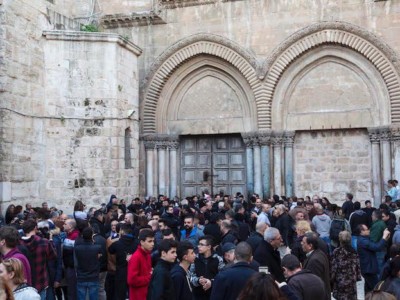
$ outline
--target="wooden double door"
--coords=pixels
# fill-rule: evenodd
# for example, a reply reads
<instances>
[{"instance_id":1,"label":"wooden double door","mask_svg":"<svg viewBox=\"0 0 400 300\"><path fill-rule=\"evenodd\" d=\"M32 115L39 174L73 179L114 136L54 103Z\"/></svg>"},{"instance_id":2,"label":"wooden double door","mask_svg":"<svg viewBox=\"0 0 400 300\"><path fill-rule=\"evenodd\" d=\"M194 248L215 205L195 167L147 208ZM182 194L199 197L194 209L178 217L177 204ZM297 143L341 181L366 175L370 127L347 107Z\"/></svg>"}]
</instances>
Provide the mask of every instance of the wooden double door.
<instances>
[{"instance_id":1,"label":"wooden double door","mask_svg":"<svg viewBox=\"0 0 400 300\"><path fill-rule=\"evenodd\" d=\"M183 197L195 195L200 195L205 191L212 195L217 194L221 192L225 194L233 195L239 192L246 195L246 156L245 147L241 135L219 135L215 136L191 136L181 137L181 194Z\"/></svg>"}]
</instances>

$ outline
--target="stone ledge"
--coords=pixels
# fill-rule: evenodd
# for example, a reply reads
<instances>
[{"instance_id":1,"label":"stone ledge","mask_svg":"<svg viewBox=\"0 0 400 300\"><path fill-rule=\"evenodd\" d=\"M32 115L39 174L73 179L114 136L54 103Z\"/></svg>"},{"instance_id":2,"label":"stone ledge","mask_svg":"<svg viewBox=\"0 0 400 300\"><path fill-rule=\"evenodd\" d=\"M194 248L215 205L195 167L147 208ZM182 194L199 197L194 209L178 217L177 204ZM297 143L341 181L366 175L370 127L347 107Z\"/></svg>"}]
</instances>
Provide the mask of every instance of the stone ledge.
<instances>
[{"instance_id":1,"label":"stone ledge","mask_svg":"<svg viewBox=\"0 0 400 300\"><path fill-rule=\"evenodd\" d=\"M160 0L160 6L161 4L164 8L171 9L180 7L184 7L202 5L213 4L217 2L217 0Z\"/></svg>"},{"instance_id":2,"label":"stone ledge","mask_svg":"<svg viewBox=\"0 0 400 300\"><path fill-rule=\"evenodd\" d=\"M75 31L67 31L55 30L53 31L43 31L43 36L45 36L47 40L73 41L103 42L107 42L116 43L138 56L142 54L142 49L137 46L136 45L117 34L111 33L98 33Z\"/></svg>"},{"instance_id":3,"label":"stone ledge","mask_svg":"<svg viewBox=\"0 0 400 300\"><path fill-rule=\"evenodd\" d=\"M152 11L147 12L136 13L128 14L121 14L105 15L101 20L101 24L106 28L128 27L139 26L147 26L151 24L154 25L163 24L167 23L162 19L160 15Z\"/></svg>"}]
</instances>

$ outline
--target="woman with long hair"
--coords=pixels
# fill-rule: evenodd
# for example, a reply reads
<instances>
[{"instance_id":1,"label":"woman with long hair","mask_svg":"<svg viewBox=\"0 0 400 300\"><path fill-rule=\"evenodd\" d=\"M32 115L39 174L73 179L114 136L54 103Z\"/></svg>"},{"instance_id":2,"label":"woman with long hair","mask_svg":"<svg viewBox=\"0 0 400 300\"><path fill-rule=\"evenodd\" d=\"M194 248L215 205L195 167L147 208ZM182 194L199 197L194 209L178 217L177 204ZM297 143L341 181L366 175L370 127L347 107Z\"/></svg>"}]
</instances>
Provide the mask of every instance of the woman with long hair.
<instances>
[{"instance_id":1,"label":"woman with long hair","mask_svg":"<svg viewBox=\"0 0 400 300\"><path fill-rule=\"evenodd\" d=\"M0 276L8 285L13 292L13 297L14 295L15 300L23 300L27 299L32 300L41 300L40 296L34 288L29 286L25 282L25 278L23 268L21 261L15 258L10 258L4 260L0 265Z\"/></svg>"},{"instance_id":2,"label":"woman with long hair","mask_svg":"<svg viewBox=\"0 0 400 300\"><path fill-rule=\"evenodd\" d=\"M339 247L333 251L332 260L331 282L333 287L333 295L336 300L357 300L357 287L356 285L357 281L361 280L361 274L359 258L356 252L351 245L351 234L347 231L341 231L339 234Z\"/></svg>"},{"instance_id":3,"label":"woman with long hair","mask_svg":"<svg viewBox=\"0 0 400 300\"><path fill-rule=\"evenodd\" d=\"M87 220L87 215L85 211L84 213L85 206L82 201L79 200L75 203L74 207L73 216L76 221L76 219Z\"/></svg>"},{"instance_id":4,"label":"woman with long hair","mask_svg":"<svg viewBox=\"0 0 400 300\"><path fill-rule=\"evenodd\" d=\"M297 236L293 243L292 248L291 254L295 255L299 260L303 264L306 258L306 255L302 247L301 243L305 234L311 231L310 223L309 222L305 220L301 220L296 223L295 227Z\"/></svg>"},{"instance_id":5,"label":"woman with long hair","mask_svg":"<svg viewBox=\"0 0 400 300\"><path fill-rule=\"evenodd\" d=\"M14 300L14 297L12 292L10 288L3 278L1 276L0 278L0 300Z\"/></svg>"},{"instance_id":6,"label":"woman with long hair","mask_svg":"<svg viewBox=\"0 0 400 300\"><path fill-rule=\"evenodd\" d=\"M16 216L15 211L15 205L12 204L8 206L6 210L5 216L5 220L6 224L10 224L13 220L15 217Z\"/></svg>"},{"instance_id":7,"label":"woman with long hair","mask_svg":"<svg viewBox=\"0 0 400 300\"><path fill-rule=\"evenodd\" d=\"M249 300L247 299L256 300L285 300L289 299L285 295L280 289L270 274L262 273L264 272L259 272L250 277L238 298L238 300Z\"/></svg>"}]
</instances>

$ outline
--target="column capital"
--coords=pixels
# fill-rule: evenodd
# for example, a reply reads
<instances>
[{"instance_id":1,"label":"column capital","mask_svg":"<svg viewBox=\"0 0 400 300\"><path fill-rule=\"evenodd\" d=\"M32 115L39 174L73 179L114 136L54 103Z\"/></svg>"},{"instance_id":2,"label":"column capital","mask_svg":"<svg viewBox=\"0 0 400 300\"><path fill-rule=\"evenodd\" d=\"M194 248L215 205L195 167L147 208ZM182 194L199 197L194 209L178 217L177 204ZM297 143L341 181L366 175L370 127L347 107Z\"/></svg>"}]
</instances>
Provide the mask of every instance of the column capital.
<instances>
[{"instance_id":1,"label":"column capital","mask_svg":"<svg viewBox=\"0 0 400 300\"><path fill-rule=\"evenodd\" d=\"M258 140L260 145L263 146L269 146L271 143L271 138L272 132L270 131L262 131L258 132Z\"/></svg>"},{"instance_id":2,"label":"column capital","mask_svg":"<svg viewBox=\"0 0 400 300\"><path fill-rule=\"evenodd\" d=\"M391 127L390 130L390 140L393 141L400 141L400 127Z\"/></svg>"},{"instance_id":3,"label":"column capital","mask_svg":"<svg viewBox=\"0 0 400 300\"><path fill-rule=\"evenodd\" d=\"M143 140L144 144L146 150L152 150L156 149L156 140L154 135L143 135L145 136L141 136L140 139Z\"/></svg>"},{"instance_id":4,"label":"column capital","mask_svg":"<svg viewBox=\"0 0 400 300\"><path fill-rule=\"evenodd\" d=\"M272 142L273 147L281 147L284 140L284 132L280 131L276 131L278 132L273 132L271 139L271 144Z\"/></svg>"},{"instance_id":5,"label":"column capital","mask_svg":"<svg viewBox=\"0 0 400 300\"><path fill-rule=\"evenodd\" d=\"M141 137L141 138L144 142L145 148L148 149L177 149L179 146L179 137L174 135L159 135L154 134L150 135L146 135Z\"/></svg>"},{"instance_id":6,"label":"column capital","mask_svg":"<svg viewBox=\"0 0 400 300\"><path fill-rule=\"evenodd\" d=\"M295 132L293 131L288 131L284 133L283 139L285 147L293 147L295 135Z\"/></svg>"},{"instance_id":7,"label":"column capital","mask_svg":"<svg viewBox=\"0 0 400 300\"><path fill-rule=\"evenodd\" d=\"M368 132L370 140L372 144L378 144L380 141L380 136L379 129L377 128L368 128Z\"/></svg>"},{"instance_id":8,"label":"column capital","mask_svg":"<svg viewBox=\"0 0 400 300\"><path fill-rule=\"evenodd\" d=\"M380 126L382 127L378 127L368 128L368 131L371 143L387 142L391 140L392 140L392 134L393 130L386 126Z\"/></svg>"},{"instance_id":9,"label":"column capital","mask_svg":"<svg viewBox=\"0 0 400 300\"><path fill-rule=\"evenodd\" d=\"M247 148L253 148L254 146L258 145L258 139L255 132L245 132L247 133L242 133L242 138Z\"/></svg>"}]
</instances>

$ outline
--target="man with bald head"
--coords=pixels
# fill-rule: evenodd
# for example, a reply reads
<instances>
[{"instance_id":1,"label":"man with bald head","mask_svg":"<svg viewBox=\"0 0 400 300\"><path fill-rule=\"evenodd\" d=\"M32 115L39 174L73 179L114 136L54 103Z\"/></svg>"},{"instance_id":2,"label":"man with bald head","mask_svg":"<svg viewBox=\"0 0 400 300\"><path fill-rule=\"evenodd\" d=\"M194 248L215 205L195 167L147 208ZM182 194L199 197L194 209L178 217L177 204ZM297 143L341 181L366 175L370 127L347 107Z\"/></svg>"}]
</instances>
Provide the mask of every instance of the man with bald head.
<instances>
[{"instance_id":1,"label":"man with bald head","mask_svg":"<svg viewBox=\"0 0 400 300\"><path fill-rule=\"evenodd\" d=\"M262 222L260 222L256 224L256 230L250 234L250 236L246 241L252 248L254 254L257 248L263 240L265 230L269 227L266 223Z\"/></svg>"},{"instance_id":2,"label":"man with bald head","mask_svg":"<svg viewBox=\"0 0 400 300\"><path fill-rule=\"evenodd\" d=\"M235 263L230 267L219 273L214 280L213 287L210 299L213 300L217 300L221 299L228 300L236 300L247 281L256 272L250 265L253 258L252 253L252 248L248 243L244 242L240 242L235 249Z\"/></svg>"}]
</instances>

